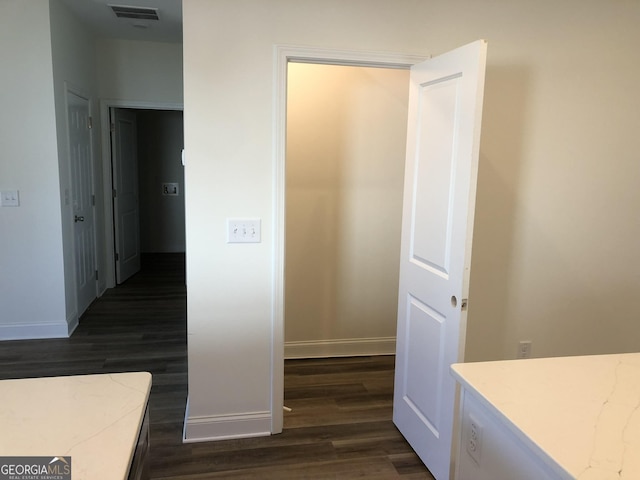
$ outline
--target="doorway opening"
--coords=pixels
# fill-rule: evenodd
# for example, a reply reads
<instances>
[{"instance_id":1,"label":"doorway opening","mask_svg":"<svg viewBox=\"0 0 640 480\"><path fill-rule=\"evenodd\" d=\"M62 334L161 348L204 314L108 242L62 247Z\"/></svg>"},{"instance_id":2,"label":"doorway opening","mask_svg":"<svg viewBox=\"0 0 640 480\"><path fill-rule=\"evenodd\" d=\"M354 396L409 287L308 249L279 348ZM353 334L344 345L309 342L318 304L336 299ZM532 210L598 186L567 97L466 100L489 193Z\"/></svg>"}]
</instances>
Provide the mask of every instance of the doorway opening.
<instances>
[{"instance_id":1,"label":"doorway opening","mask_svg":"<svg viewBox=\"0 0 640 480\"><path fill-rule=\"evenodd\" d=\"M407 70L352 66L313 64L290 62L288 66L287 93L286 169L285 358L304 358L395 353L395 319L397 312L397 296L409 78Z\"/></svg>"},{"instance_id":2,"label":"doorway opening","mask_svg":"<svg viewBox=\"0 0 640 480\"><path fill-rule=\"evenodd\" d=\"M139 270L143 260L148 264L155 259L159 261L163 257L172 257L171 261L184 263L185 249L185 233L184 170L181 159L184 142L183 123L183 113L181 109L138 108L110 107L109 111L111 128L110 141L110 171L112 198L111 204L113 232L111 237L113 285L122 283Z\"/></svg>"},{"instance_id":3,"label":"doorway opening","mask_svg":"<svg viewBox=\"0 0 640 480\"><path fill-rule=\"evenodd\" d=\"M289 62L287 78L285 268L284 332L285 378L285 405L294 411L284 414L284 425L316 425L338 421L348 411L352 414L361 409L360 413L384 420L391 406L393 390L393 360L387 356L395 354L395 341L408 97L409 71L402 69ZM298 378L306 371L319 372L312 385L310 375L300 386ZM357 379L349 378L349 371L360 372ZM348 409L339 406L349 398Z\"/></svg>"},{"instance_id":4,"label":"doorway opening","mask_svg":"<svg viewBox=\"0 0 640 480\"><path fill-rule=\"evenodd\" d=\"M332 196L314 189L313 175L314 169L322 164L322 158L307 157L307 165L300 169L304 174L295 181L296 173L288 171L289 153L297 148L304 152L304 141L301 145L295 146L289 134L289 107L288 100L291 77L290 69L302 68L313 66L329 68L334 67L348 67L353 70L339 70L338 76L365 75L384 69L398 69L405 79L403 88L405 93L398 96L406 95L408 80L408 69L414 64L424 59L410 56L398 56L382 54L365 54L279 47L278 54L276 105L276 200L276 238L274 255L276 259L275 277L274 326L274 338L272 392L272 432L276 433L282 430L284 423L282 410L284 391L284 367L285 347L287 357L296 357L295 351L308 350L301 356L310 356L309 349L315 350L315 356L342 356L347 355L359 347L370 348L377 342L376 348L392 348L390 353L394 351L395 323L395 311L392 316L393 322L393 332L389 334L388 326L377 325L384 334L376 333L370 345L356 334L347 333L351 327L328 326L326 319L335 317L336 309L345 307L356 293L336 295L341 289L336 289L335 281L342 282L349 276L347 265L367 250L375 256L377 247L386 250L384 241L365 249L358 249L358 240L367 241L367 219L375 218L375 206L385 202L382 193L388 176L384 173L368 167L367 163L375 149L371 136L375 135L385 139L390 139L386 134L373 134L362 128L364 122L358 122L357 117L371 115L372 111L367 112L367 108L375 108L366 101L366 92L357 89L350 91L342 90L340 94L343 98L329 97L330 103L341 105L335 100L343 100L342 106L351 103L359 104L362 109L352 116L344 110L338 109L342 116L340 122L350 125L354 130L347 133L335 133L331 148L348 155L353 146L348 143L350 139L357 138L368 148L354 156L358 159L351 165L346 167L342 162L324 149L324 158L330 157L329 164L334 167L333 174L325 174L327 178L336 175L347 184L351 182L357 184L368 177L371 181L370 188L361 188L359 193L337 192ZM299 340L305 325L304 315L301 315L301 324L294 327L294 331L286 332L287 324L285 314L289 319L297 307L301 308L300 296L289 290L290 283L294 288L297 280L291 282L289 266L297 262L291 258L286 262L288 269L285 273L285 259L290 254L284 250L285 238L289 235L304 235L310 226L321 227L329 221L329 228L318 230L351 237L351 251L335 251L335 242L330 238L313 238L313 241L324 245L324 256L339 260L321 282L327 296L332 291L335 295L327 305L334 305L319 313L324 318L310 324L315 330L315 336L319 333L330 337L314 341ZM293 185L298 181L302 184L307 183L307 189L296 193L316 204L316 210L305 216L304 212L295 220L296 213L290 208L294 203L287 200L285 209L285 198L293 193L288 189L288 184ZM398 204L397 217L388 212L376 218L374 223L380 222L383 227L391 225L391 229L383 229L390 243L399 245L402 192L402 182L400 182L400 199ZM404 143L407 137L403 135L399 140L401 146L395 167L399 167L402 173L404 164ZM317 290L313 286L304 289L310 302L322 302L322 298L316 298ZM385 81L372 80L372 76L369 85L373 92L378 88L385 90ZM376 268L366 261L361 264L363 269L351 274L353 278L366 274L366 268ZM400 123L402 129L406 128L406 111L408 103L406 97L401 108L404 109L404 117ZM303 248L299 254L301 258L317 255L316 251L310 248L305 255ZM311 91L306 95L301 95L309 101L317 99L316 92ZM395 289L391 296L393 305L397 300L397 279ZM348 206L346 210L335 208L345 200ZM314 127L307 130L307 137L314 137ZM388 233L394 230L393 226L395 222L398 229L395 236ZM311 84L303 80L302 85L303 90ZM287 298L297 300L287 305ZM393 164L393 160L385 164L387 168ZM345 275L337 274L340 268ZM399 256L399 249L395 258L396 263ZM352 278L351 283L357 283L357 279ZM396 184L391 190L398 188Z\"/></svg>"},{"instance_id":5,"label":"doorway opening","mask_svg":"<svg viewBox=\"0 0 640 480\"><path fill-rule=\"evenodd\" d=\"M139 271L143 256L162 254L185 254L185 244L184 171L181 160L181 153L184 145L183 122L183 112L170 110L150 110L115 108L111 111L112 131L113 210L116 282L120 284Z\"/></svg>"}]
</instances>

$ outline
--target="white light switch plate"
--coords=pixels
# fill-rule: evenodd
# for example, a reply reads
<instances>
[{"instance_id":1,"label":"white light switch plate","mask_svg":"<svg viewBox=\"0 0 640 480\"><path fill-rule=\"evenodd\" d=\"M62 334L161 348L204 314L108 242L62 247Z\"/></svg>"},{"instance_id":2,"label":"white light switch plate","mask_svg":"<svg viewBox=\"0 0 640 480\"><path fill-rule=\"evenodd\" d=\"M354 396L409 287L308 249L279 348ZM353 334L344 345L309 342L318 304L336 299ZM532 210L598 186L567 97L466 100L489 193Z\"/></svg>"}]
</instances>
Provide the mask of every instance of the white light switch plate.
<instances>
[{"instance_id":1,"label":"white light switch plate","mask_svg":"<svg viewBox=\"0 0 640 480\"><path fill-rule=\"evenodd\" d=\"M18 190L7 190L0 192L0 205L3 207L19 207L19 194Z\"/></svg>"},{"instance_id":2,"label":"white light switch plate","mask_svg":"<svg viewBox=\"0 0 640 480\"><path fill-rule=\"evenodd\" d=\"M227 219L227 243L261 243L261 219L255 218L234 218L232 219Z\"/></svg>"}]
</instances>

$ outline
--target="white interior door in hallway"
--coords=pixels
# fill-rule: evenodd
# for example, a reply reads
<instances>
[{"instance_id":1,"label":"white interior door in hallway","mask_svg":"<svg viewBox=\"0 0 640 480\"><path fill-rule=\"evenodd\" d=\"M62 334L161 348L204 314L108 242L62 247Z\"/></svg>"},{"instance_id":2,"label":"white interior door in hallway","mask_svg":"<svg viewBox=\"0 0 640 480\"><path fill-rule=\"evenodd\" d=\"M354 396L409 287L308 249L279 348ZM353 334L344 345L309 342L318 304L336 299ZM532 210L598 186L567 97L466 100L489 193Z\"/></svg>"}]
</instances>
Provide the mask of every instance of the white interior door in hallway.
<instances>
[{"instance_id":1,"label":"white interior door in hallway","mask_svg":"<svg viewBox=\"0 0 640 480\"><path fill-rule=\"evenodd\" d=\"M124 109L111 109L112 124L111 133L112 138L113 200L115 248L116 280L118 284L122 283L140 270L139 197L137 146L137 125L135 112Z\"/></svg>"},{"instance_id":2,"label":"white interior door in hallway","mask_svg":"<svg viewBox=\"0 0 640 480\"><path fill-rule=\"evenodd\" d=\"M451 364L464 360L464 349L472 240L486 56L486 42L479 41L414 66L411 70L401 249L394 407L394 422L437 480L449 480L456 395L455 382L449 371Z\"/></svg>"},{"instance_id":3,"label":"white interior door in hallway","mask_svg":"<svg viewBox=\"0 0 640 480\"><path fill-rule=\"evenodd\" d=\"M72 203L74 219L74 255L78 318L97 296L96 273L96 254L94 212L93 179L89 106L89 100L68 90L67 99L68 127L72 190Z\"/></svg>"}]
</instances>

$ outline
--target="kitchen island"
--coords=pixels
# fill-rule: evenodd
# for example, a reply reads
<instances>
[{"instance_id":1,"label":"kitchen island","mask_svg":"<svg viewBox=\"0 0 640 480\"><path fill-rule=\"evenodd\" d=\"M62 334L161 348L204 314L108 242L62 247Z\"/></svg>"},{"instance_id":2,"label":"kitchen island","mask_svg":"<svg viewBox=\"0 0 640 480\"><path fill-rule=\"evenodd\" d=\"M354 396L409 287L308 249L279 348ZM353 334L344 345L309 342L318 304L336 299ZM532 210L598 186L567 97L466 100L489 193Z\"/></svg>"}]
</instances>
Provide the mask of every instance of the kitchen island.
<instances>
[{"instance_id":1,"label":"kitchen island","mask_svg":"<svg viewBox=\"0 0 640 480\"><path fill-rule=\"evenodd\" d=\"M458 446L456 461L456 480L539 480L543 479L616 480L640 479L640 353L624 354L551 358L457 364L452 366L452 373L461 386Z\"/></svg>"},{"instance_id":2,"label":"kitchen island","mask_svg":"<svg viewBox=\"0 0 640 480\"><path fill-rule=\"evenodd\" d=\"M74 480L108 480L144 477L146 452L148 448L148 425L147 406L151 384L151 374L143 372L7 380L0 381L0 457L24 456L71 457L71 473Z\"/></svg>"}]
</instances>

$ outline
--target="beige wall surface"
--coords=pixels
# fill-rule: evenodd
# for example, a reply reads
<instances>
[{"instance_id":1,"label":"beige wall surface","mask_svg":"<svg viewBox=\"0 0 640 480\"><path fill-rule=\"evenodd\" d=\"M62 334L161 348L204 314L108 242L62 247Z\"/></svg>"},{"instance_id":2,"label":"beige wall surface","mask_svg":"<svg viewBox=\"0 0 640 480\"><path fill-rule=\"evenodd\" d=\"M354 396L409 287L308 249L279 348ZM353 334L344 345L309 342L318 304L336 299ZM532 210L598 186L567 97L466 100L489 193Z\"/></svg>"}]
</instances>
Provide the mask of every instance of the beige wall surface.
<instances>
[{"instance_id":1,"label":"beige wall surface","mask_svg":"<svg viewBox=\"0 0 640 480\"><path fill-rule=\"evenodd\" d=\"M258 418L270 412L272 315L273 311L274 219L274 44L429 55L441 53L483 37L489 41L466 354L468 360L514 358L518 340L532 340L534 356L563 355L637 350L640 344L636 309L631 301L640 286L640 251L637 247L640 167L636 152L640 150L640 93L637 88L640 5L635 1L569 0L565 1L381 0L326 1L192 0L184 3L185 143L187 154L187 219L190 415L204 423L251 412ZM249 246L226 245L225 218L237 216L262 217L263 243Z\"/></svg>"},{"instance_id":2,"label":"beige wall surface","mask_svg":"<svg viewBox=\"0 0 640 480\"><path fill-rule=\"evenodd\" d=\"M408 95L408 70L290 63L288 71L286 181L285 342L311 342L309 351L317 355L322 353L321 341L332 340L349 347L349 339L367 340L372 344L395 335L396 326L400 235Z\"/></svg>"}]
</instances>

